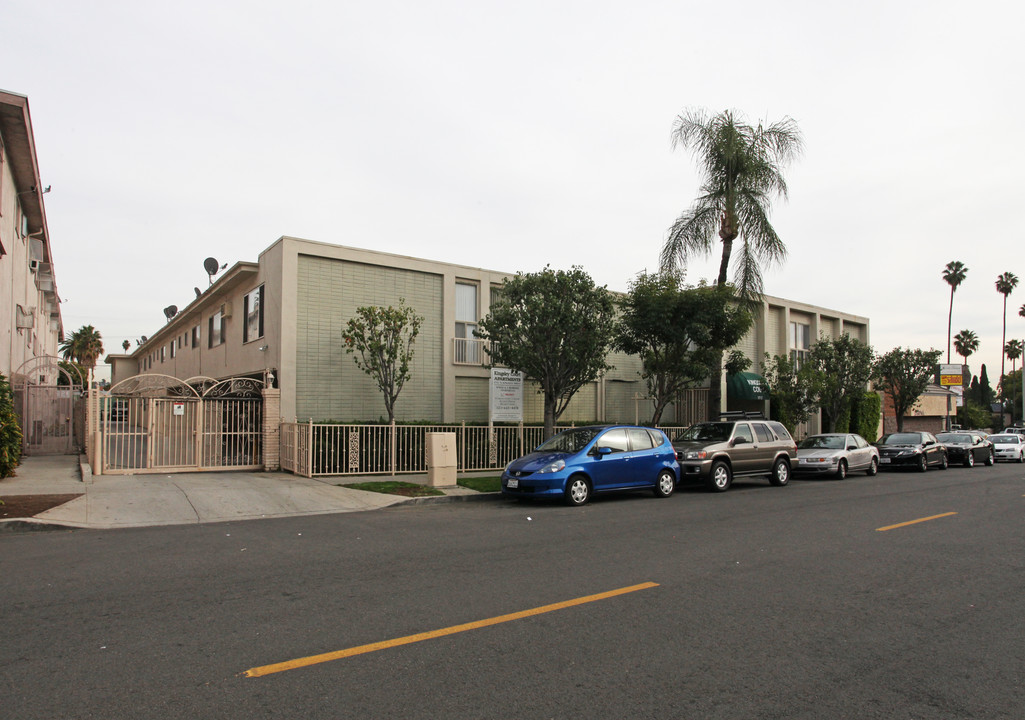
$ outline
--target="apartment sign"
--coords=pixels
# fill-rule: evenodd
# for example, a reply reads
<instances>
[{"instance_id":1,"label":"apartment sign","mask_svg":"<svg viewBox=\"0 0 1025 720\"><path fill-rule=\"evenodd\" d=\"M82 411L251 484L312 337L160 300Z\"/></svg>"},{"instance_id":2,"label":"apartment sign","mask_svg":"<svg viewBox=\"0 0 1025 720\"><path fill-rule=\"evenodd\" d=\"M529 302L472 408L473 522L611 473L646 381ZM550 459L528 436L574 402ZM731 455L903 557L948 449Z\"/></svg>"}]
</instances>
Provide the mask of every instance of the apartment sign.
<instances>
[{"instance_id":1,"label":"apartment sign","mask_svg":"<svg viewBox=\"0 0 1025 720\"><path fill-rule=\"evenodd\" d=\"M963 383L962 365L953 364L940 364L940 385L944 387L961 387Z\"/></svg>"},{"instance_id":2,"label":"apartment sign","mask_svg":"<svg viewBox=\"0 0 1025 720\"><path fill-rule=\"evenodd\" d=\"M492 422L523 422L523 373L501 368L492 368L490 380L490 396L489 400L490 416Z\"/></svg>"}]
</instances>

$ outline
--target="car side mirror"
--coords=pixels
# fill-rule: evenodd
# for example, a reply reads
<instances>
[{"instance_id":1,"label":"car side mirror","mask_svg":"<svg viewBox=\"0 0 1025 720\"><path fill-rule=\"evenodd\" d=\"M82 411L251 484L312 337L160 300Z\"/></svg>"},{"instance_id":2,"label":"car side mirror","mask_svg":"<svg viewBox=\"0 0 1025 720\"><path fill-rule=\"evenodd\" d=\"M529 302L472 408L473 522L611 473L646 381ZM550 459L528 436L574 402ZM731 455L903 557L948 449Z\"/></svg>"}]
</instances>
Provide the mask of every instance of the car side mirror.
<instances>
[{"instance_id":1,"label":"car side mirror","mask_svg":"<svg viewBox=\"0 0 1025 720\"><path fill-rule=\"evenodd\" d=\"M852 451L857 449L858 448L854 445L848 445L846 448L847 451Z\"/></svg>"},{"instance_id":2,"label":"car side mirror","mask_svg":"<svg viewBox=\"0 0 1025 720\"><path fill-rule=\"evenodd\" d=\"M747 439L743 437L735 437L732 441L732 445L736 445L746 443Z\"/></svg>"},{"instance_id":3,"label":"car side mirror","mask_svg":"<svg viewBox=\"0 0 1025 720\"><path fill-rule=\"evenodd\" d=\"M607 446L597 447L597 455L600 456L608 455L612 454L612 448Z\"/></svg>"}]
</instances>

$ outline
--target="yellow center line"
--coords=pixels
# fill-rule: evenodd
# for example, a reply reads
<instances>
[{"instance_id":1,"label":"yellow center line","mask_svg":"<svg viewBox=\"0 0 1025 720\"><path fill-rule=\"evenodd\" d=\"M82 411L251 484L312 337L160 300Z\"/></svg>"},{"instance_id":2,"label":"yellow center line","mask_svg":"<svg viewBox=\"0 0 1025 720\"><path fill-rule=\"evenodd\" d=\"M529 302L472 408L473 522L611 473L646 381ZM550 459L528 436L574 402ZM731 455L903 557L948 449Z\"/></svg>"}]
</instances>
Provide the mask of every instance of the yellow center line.
<instances>
[{"instance_id":1,"label":"yellow center line","mask_svg":"<svg viewBox=\"0 0 1025 720\"><path fill-rule=\"evenodd\" d=\"M498 624L601 600L649 588L658 587L657 583L648 582L631 586L486 619L384 641L359 646L337 651L300 658L284 662L253 668L245 671L243 675L247 677L258 677L395 647L414 643Z\"/></svg>"},{"instance_id":2,"label":"yellow center line","mask_svg":"<svg viewBox=\"0 0 1025 720\"><path fill-rule=\"evenodd\" d=\"M950 516L956 515L956 512L949 512L941 514L909 521L876 529L877 532L886 531L919 523Z\"/></svg>"}]
</instances>

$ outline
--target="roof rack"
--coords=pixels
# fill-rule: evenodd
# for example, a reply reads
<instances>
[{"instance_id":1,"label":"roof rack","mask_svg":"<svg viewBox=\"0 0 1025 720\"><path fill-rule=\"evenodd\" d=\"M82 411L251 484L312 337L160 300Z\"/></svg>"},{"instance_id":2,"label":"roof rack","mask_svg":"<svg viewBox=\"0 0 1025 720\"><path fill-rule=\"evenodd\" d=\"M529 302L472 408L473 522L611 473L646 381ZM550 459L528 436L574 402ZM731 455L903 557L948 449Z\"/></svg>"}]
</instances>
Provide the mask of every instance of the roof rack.
<instances>
[{"instance_id":1,"label":"roof rack","mask_svg":"<svg viewBox=\"0 0 1025 720\"><path fill-rule=\"evenodd\" d=\"M763 411L741 411L725 411L720 413L720 419L732 420L741 419L765 419Z\"/></svg>"}]
</instances>

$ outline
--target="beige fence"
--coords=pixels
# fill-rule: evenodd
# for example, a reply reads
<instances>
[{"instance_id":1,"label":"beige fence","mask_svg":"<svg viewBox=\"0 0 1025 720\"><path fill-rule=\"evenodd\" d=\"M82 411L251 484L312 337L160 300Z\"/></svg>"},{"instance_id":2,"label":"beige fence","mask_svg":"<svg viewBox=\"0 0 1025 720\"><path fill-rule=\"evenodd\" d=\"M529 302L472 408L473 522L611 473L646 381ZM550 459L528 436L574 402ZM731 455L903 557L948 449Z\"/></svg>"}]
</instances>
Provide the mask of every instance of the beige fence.
<instances>
[{"instance_id":1,"label":"beige fence","mask_svg":"<svg viewBox=\"0 0 1025 720\"><path fill-rule=\"evenodd\" d=\"M280 431L280 468L306 477L326 475L362 475L427 473L426 436L429 432L455 432L457 443L457 470L461 472L494 470L499 471L511 461L531 451L544 441L544 426L474 426L463 424L455 426L358 425L341 425L292 422L282 424ZM674 433L685 428L663 428L672 439Z\"/></svg>"}]
</instances>

